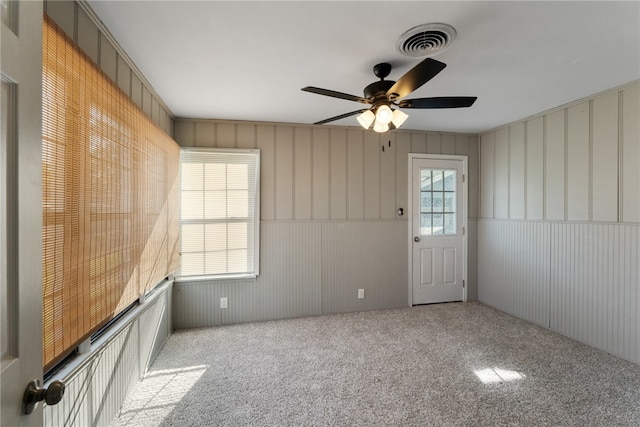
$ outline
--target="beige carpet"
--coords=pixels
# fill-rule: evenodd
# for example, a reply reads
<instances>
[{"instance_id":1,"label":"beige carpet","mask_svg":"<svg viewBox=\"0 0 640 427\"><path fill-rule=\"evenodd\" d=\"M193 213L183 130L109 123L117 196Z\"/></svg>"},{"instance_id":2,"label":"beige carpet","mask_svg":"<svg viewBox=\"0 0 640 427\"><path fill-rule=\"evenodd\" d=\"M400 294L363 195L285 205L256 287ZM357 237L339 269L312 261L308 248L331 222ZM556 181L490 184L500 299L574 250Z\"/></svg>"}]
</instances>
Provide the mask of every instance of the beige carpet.
<instances>
[{"instance_id":1,"label":"beige carpet","mask_svg":"<svg viewBox=\"0 0 640 427\"><path fill-rule=\"evenodd\" d=\"M386 426L640 426L640 366L626 361L477 303L454 303L409 308L178 331L172 335L148 373L129 396L113 426Z\"/></svg>"}]
</instances>

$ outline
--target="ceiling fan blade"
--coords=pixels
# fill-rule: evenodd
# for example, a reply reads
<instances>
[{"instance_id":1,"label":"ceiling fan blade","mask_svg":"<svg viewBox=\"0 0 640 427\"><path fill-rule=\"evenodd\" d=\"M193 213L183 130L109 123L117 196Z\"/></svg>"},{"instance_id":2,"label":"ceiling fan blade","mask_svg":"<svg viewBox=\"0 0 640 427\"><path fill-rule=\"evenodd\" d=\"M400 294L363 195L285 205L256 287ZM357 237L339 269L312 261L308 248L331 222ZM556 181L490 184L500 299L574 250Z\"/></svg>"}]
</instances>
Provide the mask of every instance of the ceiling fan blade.
<instances>
[{"instance_id":1,"label":"ceiling fan blade","mask_svg":"<svg viewBox=\"0 0 640 427\"><path fill-rule=\"evenodd\" d=\"M401 108L430 109L457 108L470 107L476 101L477 97L431 97L429 98L420 98L403 100L399 102L398 106Z\"/></svg>"},{"instance_id":2,"label":"ceiling fan blade","mask_svg":"<svg viewBox=\"0 0 640 427\"><path fill-rule=\"evenodd\" d=\"M387 92L387 96L393 101L403 98L420 87L435 76L446 67L446 64L428 57L409 71L398 80L396 82Z\"/></svg>"},{"instance_id":3,"label":"ceiling fan blade","mask_svg":"<svg viewBox=\"0 0 640 427\"><path fill-rule=\"evenodd\" d=\"M308 86L301 89L303 91L337 98L342 99L354 101L366 104L371 104L371 101L365 98L357 96L335 91L314 87Z\"/></svg>"},{"instance_id":4,"label":"ceiling fan blade","mask_svg":"<svg viewBox=\"0 0 640 427\"><path fill-rule=\"evenodd\" d=\"M356 115L364 112L368 110L366 109L360 109L362 110L358 110L333 117L320 121L313 123L316 125L324 124L327 123L338 120Z\"/></svg>"}]
</instances>

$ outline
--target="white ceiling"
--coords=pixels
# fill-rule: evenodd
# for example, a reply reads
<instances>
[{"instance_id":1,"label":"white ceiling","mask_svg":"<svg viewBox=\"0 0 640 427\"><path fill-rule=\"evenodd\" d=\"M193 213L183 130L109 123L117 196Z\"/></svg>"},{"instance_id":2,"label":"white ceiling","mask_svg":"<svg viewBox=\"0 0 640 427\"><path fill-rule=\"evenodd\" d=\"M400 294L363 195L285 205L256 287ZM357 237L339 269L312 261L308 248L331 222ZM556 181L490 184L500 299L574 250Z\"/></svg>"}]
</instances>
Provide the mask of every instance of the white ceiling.
<instances>
[{"instance_id":1,"label":"white ceiling","mask_svg":"<svg viewBox=\"0 0 640 427\"><path fill-rule=\"evenodd\" d=\"M257 1L101 1L89 0L89 4L177 117L301 123L309 123L363 108L359 103L302 92L303 86L315 86L361 96L364 86L377 80L371 69L378 62L390 62L394 67L388 79L395 80L423 59L404 56L394 49L400 34L417 25L432 22L448 23L457 29L457 38L449 48L433 57L447 64L447 68L407 98L439 96L477 96L478 100L471 108L440 110L404 110L411 116L403 126L408 129L478 133L640 78L640 2L584 1L561 2L355 1ZM332 123L357 127L355 116Z\"/></svg>"}]
</instances>

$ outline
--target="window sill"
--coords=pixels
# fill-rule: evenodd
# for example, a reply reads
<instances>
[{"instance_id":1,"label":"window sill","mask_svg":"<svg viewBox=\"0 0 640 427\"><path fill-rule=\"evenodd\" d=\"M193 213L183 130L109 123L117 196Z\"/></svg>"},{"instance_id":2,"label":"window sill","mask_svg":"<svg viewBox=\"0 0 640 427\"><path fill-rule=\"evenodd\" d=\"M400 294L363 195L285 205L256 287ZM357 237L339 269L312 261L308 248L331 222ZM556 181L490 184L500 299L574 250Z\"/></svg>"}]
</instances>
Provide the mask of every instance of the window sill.
<instances>
[{"instance_id":1,"label":"window sill","mask_svg":"<svg viewBox=\"0 0 640 427\"><path fill-rule=\"evenodd\" d=\"M228 275L209 275L197 276L175 277L174 282L177 283L204 282L237 281L253 282L257 280L257 274L230 274Z\"/></svg>"}]
</instances>

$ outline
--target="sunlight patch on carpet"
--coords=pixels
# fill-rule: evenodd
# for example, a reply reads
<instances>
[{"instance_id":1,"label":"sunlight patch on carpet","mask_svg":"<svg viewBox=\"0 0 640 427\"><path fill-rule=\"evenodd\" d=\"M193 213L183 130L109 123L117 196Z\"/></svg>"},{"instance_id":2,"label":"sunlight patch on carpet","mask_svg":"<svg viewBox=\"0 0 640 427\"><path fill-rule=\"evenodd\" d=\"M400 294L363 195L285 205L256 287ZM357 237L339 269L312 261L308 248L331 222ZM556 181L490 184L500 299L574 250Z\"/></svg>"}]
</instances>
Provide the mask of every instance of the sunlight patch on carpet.
<instances>
[{"instance_id":1,"label":"sunlight patch on carpet","mask_svg":"<svg viewBox=\"0 0 640 427\"><path fill-rule=\"evenodd\" d=\"M139 382L127 398L120 414L120 424L152 427L161 425L163 421L174 409L208 369L208 365L200 365L174 369L151 371L145 376L144 381Z\"/></svg>"},{"instance_id":2,"label":"sunlight patch on carpet","mask_svg":"<svg viewBox=\"0 0 640 427\"><path fill-rule=\"evenodd\" d=\"M474 371L477 377L485 384L500 383L511 381L518 380L526 378L526 375L519 372L493 367L495 368L487 368L479 370Z\"/></svg>"}]
</instances>

